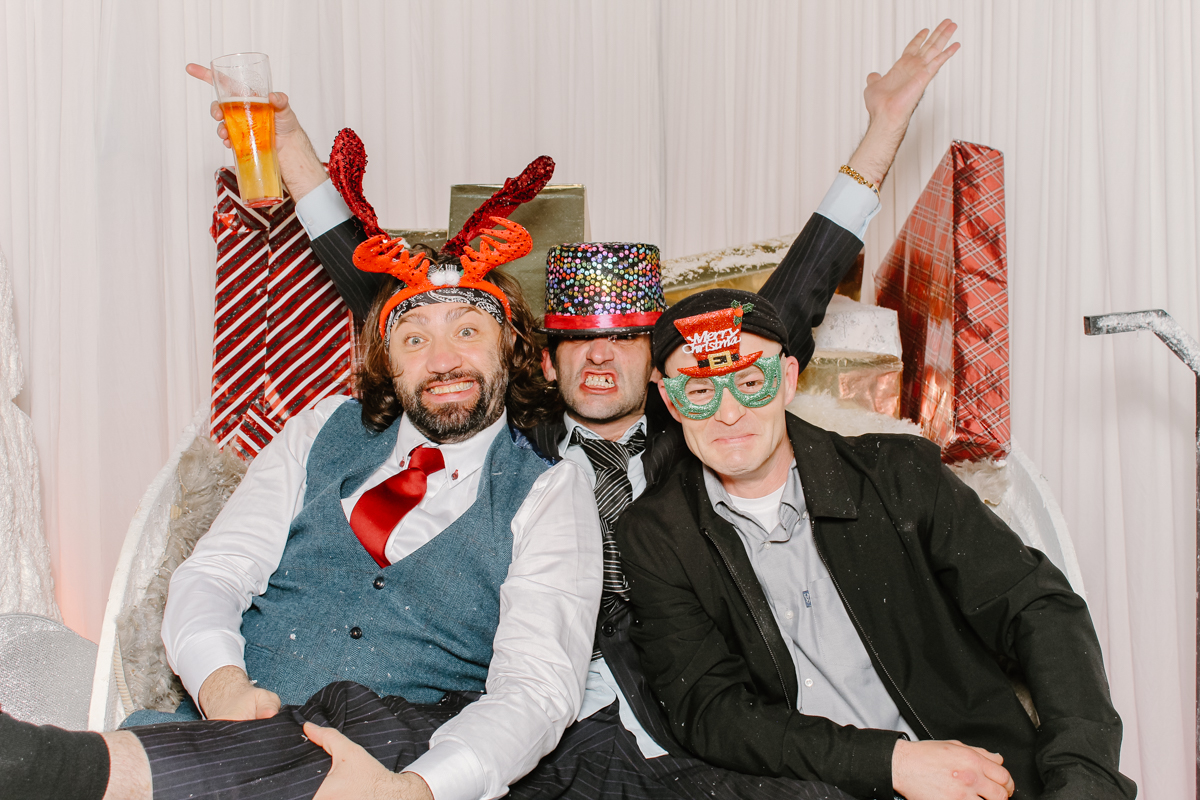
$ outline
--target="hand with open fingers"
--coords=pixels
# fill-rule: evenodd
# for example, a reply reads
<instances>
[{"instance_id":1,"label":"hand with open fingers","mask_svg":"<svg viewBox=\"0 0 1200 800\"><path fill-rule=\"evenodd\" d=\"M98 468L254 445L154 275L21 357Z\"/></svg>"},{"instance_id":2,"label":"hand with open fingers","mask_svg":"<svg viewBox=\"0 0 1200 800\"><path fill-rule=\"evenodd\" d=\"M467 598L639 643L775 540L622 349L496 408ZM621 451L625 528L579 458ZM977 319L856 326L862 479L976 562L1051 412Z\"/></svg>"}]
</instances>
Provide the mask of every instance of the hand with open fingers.
<instances>
[{"instance_id":1,"label":"hand with open fingers","mask_svg":"<svg viewBox=\"0 0 1200 800\"><path fill-rule=\"evenodd\" d=\"M947 46L948 41L958 27L947 18L931 34L926 28L916 35L886 74L872 73L868 76L864 98L870 121L866 133L847 164L877 190L890 169L906 133L909 121L927 86L942 66L961 46L957 43Z\"/></svg>"},{"instance_id":2,"label":"hand with open fingers","mask_svg":"<svg viewBox=\"0 0 1200 800\"><path fill-rule=\"evenodd\" d=\"M207 719L242 720L267 719L279 712L281 701L277 694L254 685L243 670L235 666L227 665L215 671L206 679L201 687L197 700Z\"/></svg>"},{"instance_id":3,"label":"hand with open fingers","mask_svg":"<svg viewBox=\"0 0 1200 800\"><path fill-rule=\"evenodd\" d=\"M954 740L913 742L901 739L896 742L893 753L892 768L893 789L909 800L1005 800L1016 790L1011 776L1003 766L1003 758L998 754Z\"/></svg>"},{"instance_id":4,"label":"hand with open fingers","mask_svg":"<svg viewBox=\"0 0 1200 800\"><path fill-rule=\"evenodd\" d=\"M304 733L310 740L324 749L333 758L330 771L315 795L313 800L433 800L433 796L422 778L414 773L392 773L364 749L334 728L322 727L307 721L304 726Z\"/></svg>"},{"instance_id":5,"label":"hand with open fingers","mask_svg":"<svg viewBox=\"0 0 1200 800\"><path fill-rule=\"evenodd\" d=\"M893 124L907 124L925 89L944 63L960 48L959 42L946 46L958 26L947 18L931 33L924 28L908 44L902 54L884 76L874 72L868 75L864 98L868 113L872 120L881 117Z\"/></svg>"}]
</instances>

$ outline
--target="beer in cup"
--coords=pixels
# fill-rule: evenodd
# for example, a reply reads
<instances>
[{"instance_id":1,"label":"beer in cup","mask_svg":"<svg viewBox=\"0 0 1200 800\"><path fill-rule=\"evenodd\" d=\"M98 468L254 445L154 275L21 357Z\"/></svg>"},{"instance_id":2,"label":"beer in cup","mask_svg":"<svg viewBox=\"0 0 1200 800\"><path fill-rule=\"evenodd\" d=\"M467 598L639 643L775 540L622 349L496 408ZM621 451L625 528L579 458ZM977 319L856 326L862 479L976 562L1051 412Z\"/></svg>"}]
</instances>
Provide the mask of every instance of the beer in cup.
<instances>
[{"instance_id":1,"label":"beer in cup","mask_svg":"<svg viewBox=\"0 0 1200 800\"><path fill-rule=\"evenodd\" d=\"M269 57L260 53L242 53L219 57L211 62L212 77L236 161L239 192L244 203L250 207L262 207L274 205L282 201L283 194L274 141L274 109L269 100L270 86Z\"/></svg>"}]
</instances>

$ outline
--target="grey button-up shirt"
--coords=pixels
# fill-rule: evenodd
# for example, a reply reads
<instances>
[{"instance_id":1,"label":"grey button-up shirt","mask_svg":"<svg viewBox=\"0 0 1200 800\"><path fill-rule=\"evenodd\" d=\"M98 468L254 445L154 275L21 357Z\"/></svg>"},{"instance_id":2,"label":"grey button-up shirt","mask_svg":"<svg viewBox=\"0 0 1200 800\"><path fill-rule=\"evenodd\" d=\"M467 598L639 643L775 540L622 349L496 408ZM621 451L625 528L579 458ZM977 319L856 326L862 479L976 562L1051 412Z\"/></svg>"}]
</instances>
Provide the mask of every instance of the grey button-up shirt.
<instances>
[{"instance_id":1,"label":"grey button-up shirt","mask_svg":"<svg viewBox=\"0 0 1200 800\"><path fill-rule=\"evenodd\" d=\"M902 731L914 740L918 738L900 714L873 665L815 545L798 471L793 461L780 503L779 521L770 532L764 529L757 517L738 506L739 499L729 495L714 472L705 467L706 488L715 511L737 530L792 656L799 688L797 709L806 715L821 716L841 725Z\"/></svg>"}]
</instances>

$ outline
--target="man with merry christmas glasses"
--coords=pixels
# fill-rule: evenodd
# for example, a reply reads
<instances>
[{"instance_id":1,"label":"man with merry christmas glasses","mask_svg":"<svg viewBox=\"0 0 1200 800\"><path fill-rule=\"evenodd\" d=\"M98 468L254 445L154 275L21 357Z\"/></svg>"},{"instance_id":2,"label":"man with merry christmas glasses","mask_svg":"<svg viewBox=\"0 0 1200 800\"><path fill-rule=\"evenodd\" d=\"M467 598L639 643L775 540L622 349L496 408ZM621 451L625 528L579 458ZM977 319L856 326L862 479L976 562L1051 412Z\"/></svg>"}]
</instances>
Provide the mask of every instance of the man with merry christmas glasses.
<instances>
[{"instance_id":1,"label":"man with merry christmas glasses","mask_svg":"<svg viewBox=\"0 0 1200 800\"><path fill-rule=\"evenodd\" d=\"M716 289L690 296L659 317L654 333L653 362L663 377L659 388L691 451L623 515L616 531L637 623L631 630L652 688L682 742L700 758L748 773L826 781L858 797L953 798L1133 798L1137 787L1118 771L1122 723L1111 703L1100 648L1085 602L1046 556L1028 547L941 462L938 446L917 436L872 434L847 439L809 424L784 410L795 394L800 364L787 350L788 331L769 301L747 291ZM1030 688L1039 721L1031 721L1005 673L1013 667Z\"/></svg>"}]
</instances>

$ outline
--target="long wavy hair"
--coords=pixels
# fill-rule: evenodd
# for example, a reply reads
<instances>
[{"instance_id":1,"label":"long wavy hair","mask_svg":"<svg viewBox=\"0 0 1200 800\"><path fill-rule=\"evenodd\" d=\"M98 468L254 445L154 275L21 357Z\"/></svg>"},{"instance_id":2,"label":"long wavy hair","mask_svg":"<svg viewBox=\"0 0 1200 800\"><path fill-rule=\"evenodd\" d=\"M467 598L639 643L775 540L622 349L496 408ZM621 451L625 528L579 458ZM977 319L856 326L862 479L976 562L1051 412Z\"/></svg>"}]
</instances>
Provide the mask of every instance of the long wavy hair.
<instances>
[{"instance_id":1,"label":"long wavy hair","mask_svg":"<svg viewBox=\"0 0 1200 800\"><path fill-rule=\"evenodd\" d=\"M510 324L515 336L511 342L508 336L501 336L501 362L509 372L505 401L510 420L516 427L527 430L553 415L562 413L561 400L555 388L546 382L541 367L542 345L536 332L537 321L529 308L517 280L499 270L492 270L486 279L498 287L508 298L512 314ZM397 396L388 350L379 331L379 319L383 306L401 284L389 276L381 287L363 327L354 372L355 393L362 404L363 425L378 432L387 429L403 412ZM437 263L457 263L457 257L438 258L433 254Z\"/></svg>"}]
</instances>

